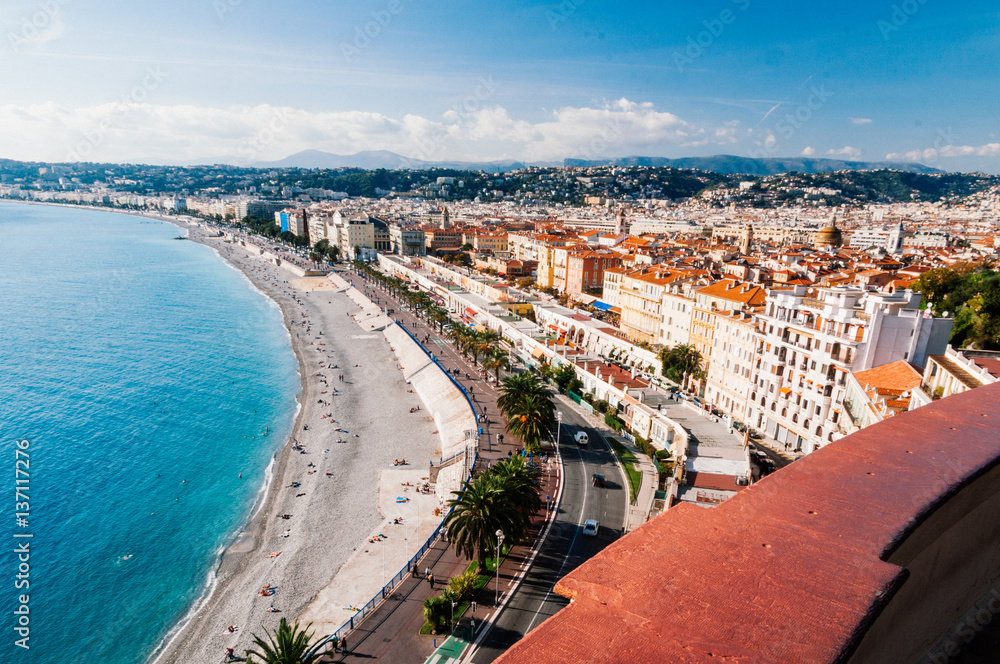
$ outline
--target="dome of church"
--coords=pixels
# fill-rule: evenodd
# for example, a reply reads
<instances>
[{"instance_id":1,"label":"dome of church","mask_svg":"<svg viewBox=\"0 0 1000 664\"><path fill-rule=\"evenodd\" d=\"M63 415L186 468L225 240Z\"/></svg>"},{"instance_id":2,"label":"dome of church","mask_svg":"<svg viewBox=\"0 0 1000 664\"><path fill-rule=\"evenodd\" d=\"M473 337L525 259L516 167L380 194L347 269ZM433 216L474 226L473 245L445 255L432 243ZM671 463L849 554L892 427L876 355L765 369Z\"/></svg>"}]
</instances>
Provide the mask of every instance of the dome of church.
<instances>
[{"instance_id":1,"label":"dome of church","mask_svg":"<svg viewBox=\"0 0 1000 664\"><path fill-rule=\"evenodd\" d=\"M818 246L831 246L840 247L843 241L842 231L834 224L824 228L817 233L815 241Z\"/></svg>"}]
</instances>

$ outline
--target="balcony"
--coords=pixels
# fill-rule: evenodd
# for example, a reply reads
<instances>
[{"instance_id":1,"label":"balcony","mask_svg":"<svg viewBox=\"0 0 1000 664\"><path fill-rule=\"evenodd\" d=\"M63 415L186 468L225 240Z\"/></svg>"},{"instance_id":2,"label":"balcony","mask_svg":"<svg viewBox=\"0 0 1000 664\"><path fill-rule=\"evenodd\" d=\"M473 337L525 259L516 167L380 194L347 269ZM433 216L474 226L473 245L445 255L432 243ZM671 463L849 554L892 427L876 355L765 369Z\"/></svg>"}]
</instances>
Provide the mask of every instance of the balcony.
<instances>
[{"instance_id":1,"label":"balcony","mask_svg":"<svg viewBox=\"0 0 1000 664\"><path fill-rule=\"evenodd\" d=\"M808 297L804 297L802 300L802 305L814 308L821 309L825 308L826 303L821 300L816 299Z\"/></svg>"}]
</instances>

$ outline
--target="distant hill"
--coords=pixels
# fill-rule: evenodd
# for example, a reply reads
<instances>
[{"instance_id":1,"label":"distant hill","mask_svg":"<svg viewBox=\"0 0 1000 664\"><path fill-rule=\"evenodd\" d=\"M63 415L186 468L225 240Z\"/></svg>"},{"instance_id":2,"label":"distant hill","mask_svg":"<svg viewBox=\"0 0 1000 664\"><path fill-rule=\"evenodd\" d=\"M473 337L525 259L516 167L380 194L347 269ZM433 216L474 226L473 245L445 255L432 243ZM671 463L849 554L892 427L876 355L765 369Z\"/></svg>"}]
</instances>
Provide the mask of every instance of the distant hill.
<instances>
[{"instance_id":1,"label":"distant hill","mask_svg":"<svg viewBox=\"0 0 1000 664\"><path fill-rule=\"evenodd\" d=\"M342 155L310 149L299 152L279 161L257 162L250 165L257 168L294 168L317 169L356 168L371 170L380 169L397 170L402 169L423 170L433 168L442 168L459 170L504 172L526 167L524 162L509 160L482 162L430 161L406 157L393 152L384 150L359 152L351 155ZM556 162L544 165L558 165Z\"/></svg>"},{"instance_id":2,"label":"distant hill","mask_svg":"<svg viewBox=\"0 0 1000 664\"><path fill-rule=\"evenodd\" d=\"M744 174L758 176L774 175L788 172L819 173L843 170L869 170L892 169L927 174L940 173L944 171L915 163L877 162L859 162L820 158L775 158L759 159L729 155L718 155L706 157L671 158L634 156L621 158L600 160L564 159L564 165L574 167L599 166L636 166L669 167L681 169L696 169L723 174Z\"/></svg>"}]
</instances>

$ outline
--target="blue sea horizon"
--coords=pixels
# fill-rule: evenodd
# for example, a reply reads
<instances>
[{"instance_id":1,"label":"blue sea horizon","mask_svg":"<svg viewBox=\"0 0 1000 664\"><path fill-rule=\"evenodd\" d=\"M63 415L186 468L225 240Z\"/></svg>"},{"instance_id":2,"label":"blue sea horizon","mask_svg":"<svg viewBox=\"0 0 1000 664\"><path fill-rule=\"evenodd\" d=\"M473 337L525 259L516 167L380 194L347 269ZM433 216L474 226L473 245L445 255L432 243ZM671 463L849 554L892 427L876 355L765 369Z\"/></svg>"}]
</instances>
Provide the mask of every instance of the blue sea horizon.
<instances>
[{"instance_id":1,"label":"blue sea horizon","mask_svg":"<svg viewBox=\"0 0 1000 664\"><path fill-rule=\"evenodd\" d=\"M174 240L180 229L164 222L109 212L0 202L0 437L5 485L14 487L17 440L28 440L30 460L30 512L25 525L17 525L14 490L0 504L0 535L9 541L0 560L0 609L6 617L3 661L46 664L67 659L93 664L138 664L146 660L210 586L221 551L246 524L274 454L291 432L299 386L298 368L278 308L207 246ZM14 589L18 565L15 534L30 534L29 589ZM14 645L18 596L29 594L30 651Z\"/></svg>"}]
</instances>

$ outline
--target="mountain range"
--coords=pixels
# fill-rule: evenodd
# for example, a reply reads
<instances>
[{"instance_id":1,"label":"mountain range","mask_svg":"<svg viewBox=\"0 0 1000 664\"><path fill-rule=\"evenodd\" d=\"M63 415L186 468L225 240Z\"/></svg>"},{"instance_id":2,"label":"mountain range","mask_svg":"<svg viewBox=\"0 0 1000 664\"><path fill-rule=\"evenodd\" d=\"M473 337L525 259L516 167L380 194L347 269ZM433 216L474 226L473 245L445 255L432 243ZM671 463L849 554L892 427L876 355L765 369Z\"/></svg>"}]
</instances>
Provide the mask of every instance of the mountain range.
<instances>
[{"instance_id":1,"label":"mountain range","mask_svg":"<svg viewBox=\"0 0 1000 664\"><path fill-rule=\"evenodd\" d=\"M364 151L349 155L343 155L310 149L293 154L281 160L249 162L226 157L222 158L194 160L183 165L229 164L243 167L268 168L334 169L343 168L402 170L422 170L434 168L494 172L505 172L531 166L553 167L630 166L671 167L681 169L696 169L724 174L744 174L758 176L772 175L789 172L818 173L842 170L868 170L891 169L926 174L939 173L943 171L917 163L844 161L837 159L792 157L788 158L756 158L727 155L675 158L636 156L610 159L588 160L568 158L560 162L535 162L529 163L513 160L474 162L450 161L430 161L408 157L386 150Z\"/></svg>"}]
</instances>

